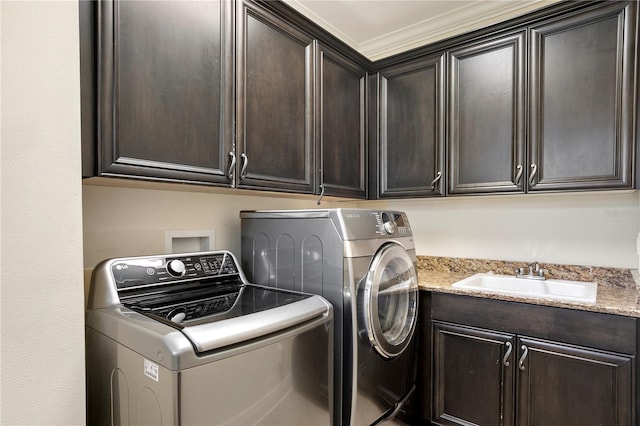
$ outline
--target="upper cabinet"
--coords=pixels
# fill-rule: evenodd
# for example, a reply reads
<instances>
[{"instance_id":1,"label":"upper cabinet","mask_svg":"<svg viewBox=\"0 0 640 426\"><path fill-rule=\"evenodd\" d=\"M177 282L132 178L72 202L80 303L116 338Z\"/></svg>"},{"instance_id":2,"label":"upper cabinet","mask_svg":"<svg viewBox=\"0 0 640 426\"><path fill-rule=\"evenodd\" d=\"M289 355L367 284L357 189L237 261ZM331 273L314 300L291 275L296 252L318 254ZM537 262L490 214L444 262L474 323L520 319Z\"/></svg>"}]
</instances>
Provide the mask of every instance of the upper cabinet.
<instances>
[{"instance_id":1,"label":"upper cabinet","mask_svg":"<svg viewBox=\"0 0 640 426\"><path fill-rule=\"evenodd\" d=\"M96 3L98 22L96 68L97 73L95 100L96 105L95 136L99 142L94 172L100 175L138 177L229 184L225 169L232 142L233 68L232 53L232 3L225 1L191 2L171 2L104 1ZM83 73L93 73L93 63L85 57Z\"/></svg>"},{"instance_id":2,"label":"upper cabinet","mask_svg":"<svg viewBox=\"0 0 640 426\"><path fill-rule=\"evenodd\" d=\"M528 27L529 58L526 62L523 54L526 41L525 32L493 40L465 44L449 53L448 154L449 161L448 194L616 189L633 187L633 171L636 119L635 115L636 101L635 67L636 57L636 4L632 2L613 2L537 23ZM529 89L526 111L523 99L525 84ZM528 140L525 144L525 114L528 121Z\"/></svg>"},{"instance_id":3,"label":"upper cabinet","mask_svg":"<svg viewBox=\"0 0 640 426\"><path fill-rule=\"evenodd\" d=\"M367 74L364 68L324 45L318 44L317 65L318 77L316 83L317 102L316 106L317 128L316 134L317 152L317 182L316 193L326 195L366 198L367 169L366 164L366 82Z\"/></svg>"},{"instance_id":4,"label":"upper cabinet","mask_svg":"<svg viewBox=\"0 0 640 426\"><path fill-rule=\"evenodd\" d=\"M633 188L632 176L635 133L636 83L636 2L612 2L593 10L536 25L530 31L531 70L530 75L530 130L528 191Z\"/></svg>"},{"instance_id":5,"label":"upper cabinet","mask_svg":"<svg viewBox=\"0 0 640 426\"><path fill-rule=\"evenodd\" d=\"M615 189L633 188L634 153L636 149L637 103L637 3L618 1L597 3L565 2L554 8L386 60L378 75L378 126L369 132L378 137L379 162L378 197L423 197L436 194L455 195ZM443 167L433 164L439 157L437 149L439 137L437 115L443 108L436 100L441 87L446 91L444 125L447 165L445 175L435 175L431 189L427 183L434 172L441 172ZM437 79L428 64L431 57L442 52L446 55L445 77Z\"/></svg>"},{"instance_id":6,"label":"upper cabinet","mask_svg":"<svg viewBox=\"0 0 640 426\"><path fill-rule=\"evenodd\" d=\"M124 177L355 198L393 198L498 193L619 189L633 188L637 132L637 3L633 1L597 2L563 2L525 16L373 63L279 1L244 0L182 1L106 1L80 2L83 175Z\"/></svg>"},{"instance_id":7,"label":"upper cabinet","mask_svg":"<svg viewBox=\"0 0 640 426\"><path fill-rule=\"evenodd\" d=\"M238 188L264 188L294 192L312 193L314 189L314 137L313 130L314 116L314 41L311 36L249 1L243 1L239 5L237 32L237 159L234 172L238 178Z\"/></svg>"},{"instance_id":8,"label":"upper cabinet","mask_svg":"<svg viewBox=\"0 0 640 426\"><path fill-rule=\"evenodd\" d=\"M380 198L437 196L444 195L444 117L444 54L437 54L411 63L388 67L379 71L374 81L377 86L377 98L373 98L370 107L379 111L378 120L373 131L372 148L379 154L379 180L377 184Z\"/></svg>"},{"instance_id":9,"label":"upper cabinet","mask_svg":"<svg viewBox=\"0 0 640 426\"><path fill-rule=\"evenodd\" d=\"M448 107L447 126L449 159L448 194L459 194L483 192L523 192L523 169L525 149L525 127L524 118L525 32L513 34L470 44L448 52Z\"/></svg>"},{"instance_id":10,"label":"upper cabinet","mask_svg":"<svg viewBox=\"0 0 640 426\"><path fill-rule=\"evenodd\" d=\"M366 82L368 61L281 3L245 0L186 2L182 1L140 2L109 0L101 2L80 2L83 126L83 176L116 176L312 194L367 198L366 105Z\"/></svg>"}]
</instances>

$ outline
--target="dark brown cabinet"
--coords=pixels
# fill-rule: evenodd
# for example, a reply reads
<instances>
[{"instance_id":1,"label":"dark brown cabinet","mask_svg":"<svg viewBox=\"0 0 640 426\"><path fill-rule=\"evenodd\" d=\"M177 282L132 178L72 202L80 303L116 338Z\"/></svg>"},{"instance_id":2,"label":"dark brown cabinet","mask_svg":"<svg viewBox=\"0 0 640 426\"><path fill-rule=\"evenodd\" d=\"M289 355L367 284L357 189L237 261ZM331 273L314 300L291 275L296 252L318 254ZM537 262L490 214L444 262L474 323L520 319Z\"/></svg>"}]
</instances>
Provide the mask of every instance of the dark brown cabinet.
<instances>
[{"instance_id":1,"label":"dark brown cabinet","mask_svg":"<svg viewBox=\"0 0 640 426\"><path fill-rule=\"evenodd\" d=\"M511 334L433 321L433 352L434 408L433 421L439 424L513 425L514 408L513 397L514 382L513 353L515 345L515 336Z\"/></svg>"},{"instance_id":2,"label":"dark brown cabinet","mask_svg":"<svg viewBox=\"0 0 640 426\"><path fill-rule=\"evenodd\" d=\"M635 365L638 341L637 319L633 318L520 303L435 293L424 296L420 303L430 310L421 312L423 325L430 328L431 341L421 342L421 368L432 369L432 383L418 383L423 406L419 412L435 425L548 425L579 426L590 424L617 426L631 426L636 424L638 373Z\"/></svg>"},{"instance_id":3,"label":"dark brown cabinet","mask_svg":"<svg viewBox=\"0 0 640 426\"><path fill-rule=\"evenodd\" d=\"M633 188L637 132L637 3L632 1L598 2L565 2L526 16L373 63L282 3L254 0L136 2L109 0L80 3L81 45L83 176L113 176L258 189L359 198L393 198L495 193L619 189Z\"/></svg>"},{"instance_id":4,"label":"dark brown cabinet","mask_svg":"<svg viewBox=\"0 0 640 426\"><path fill-rule=\"evenodd\" d=\"M636 82L635 78L637 2L611 2L593 10L536 25L530 29L531 48L530 117L528 191L631 188L633 184L632 174L635 133Z\"/></svg>"},{"instance_id":5,"label":"dark brown cabinet","mask_svg":"<svg viewBox=\"0 0 640 426\"><path fill-rule=\"evenodd\" d=\"M225 1L193 2L155 2L104 1L94 3L97 16L96 93L96 116L97 158L94 173L109 176L124 176L224 184L231 183L225 172L233 136L231 112L233 99L232 3ZM84 73L93 74L93 65L87 54L83 57Z\"/></svg>"},{"instance_id":6,"label":"dark brown cabinet","mask_svg":"<svg viewBox=\"0 0 640 426\"><path fill-rule=\"evenodd\" d=\"M568 425L633 425L632 398L632 367L634 357L525 337L518 337L518 344L518 425L545 425L549 424Z\"/></svg>"},{"instance_id":7,"label":"dark brown cabinet","mask_svg":"<svg viewBox=\"0 0 640 426\"><path fill-rule=\"evenodd\" d=\"M422 49L421 53L411 52L383 62L378 75L378 126L373 132L378 136L379 166L378 197L424 197L436 194L449 195L616 189L633 188L637 119L637 2L561 3L556 12L539 13ZM443 134L446 139L447 170L433 162L444 150L433 152ZM446 68L427 59L443 52L446 56ZM433 187L428 186L435 170L442 173ZM439 90L446 90L445 104L438 103ZM446 69L444 78L434 70L438 66ZM444 122L437 121L446 104ZM445 132L437 127L443 123Z\"/></svg>"},{"instance_id":8,"label":"dark brown cabinet","mask_svg":"<svg viewBox=\"0 0 640 426\"><path fill-rule=\"evenodd\" d=\"M202 1L129 2L115 1L81 2L83 135L83 176L113 176L313 194L367 198L366 104L366 60L279 2L243 1Z\"/></svg>"},{"instance_id":9,"label":"dark brown cabinet","mask_svg":"<svg viewBox=\"0 0 640 426\"><path fill-rule=\"evenodd\" d=\"M237 159L234 172L240 188L265 188L281 191L313 193L314 187L313 115L314 111L314 41L311 36L250 1L241 1L237 24L237 106L236 117Z\"/></svg>"},{"instance_id":10,"label":"dark brown cabinet","mask_svg":"<svg viewBox=\"0 0 640 426\"><path fill-rule=\"evenodd\" d=\"M524 118L525 32L514 34L463 46L448 53L448 116L447 122L449 171L448 176L448 194L458 194L488 192L520 192L524 190L523 180L525 155L525 125Z\"/></svg>"},{"instance_id":11,"label":"dark brown cabinet","mask_svg":"<svg viewBox=\"0 0 640 426\"><path fill-rule=\"evenodd\" d=\"M423 197L444 195L444 157L444 54L439 54L409 63L390 67L380 70L376 79L378 97L372 100L371 107L379 111L378 120L375 132L377 144L373 147L379 154L379 181L377 182L379 198L408 197Z\"/></svg>"},{"instance_id":12,"label":"dark brown cabinet","mask_svg":"<svg viewBox=\"0 0 640 426\"><path fill-rule=\"evenodd\" d=\"M366 198L367 167L366 160L366 84L367 72L363 67L319 43L317 60L318 64L317 89L318 96L316 109L317 121L316 139L317 147L317 182L316 193L325 195Z\"/></svg>"},{"instance_id":13,"label":"dark brown cabinet","mask_svg":"<svg viewBox=\"0 0 640 426\"><path fill-rule=\"evenodd\" d=\"M635 2L614 2L529 26L526 38L524 32L487 41L474 42L449 52L448 89L448 153L449 163L448 194L612 189L632 187L635 115L636 7ZM527 67L529 92L527 110L524 105L525 76ZM525 145L525 113L528 120L528 145ZM528 39L530 56L526 62L523 53Z\"/></svg>"}]
</instances>

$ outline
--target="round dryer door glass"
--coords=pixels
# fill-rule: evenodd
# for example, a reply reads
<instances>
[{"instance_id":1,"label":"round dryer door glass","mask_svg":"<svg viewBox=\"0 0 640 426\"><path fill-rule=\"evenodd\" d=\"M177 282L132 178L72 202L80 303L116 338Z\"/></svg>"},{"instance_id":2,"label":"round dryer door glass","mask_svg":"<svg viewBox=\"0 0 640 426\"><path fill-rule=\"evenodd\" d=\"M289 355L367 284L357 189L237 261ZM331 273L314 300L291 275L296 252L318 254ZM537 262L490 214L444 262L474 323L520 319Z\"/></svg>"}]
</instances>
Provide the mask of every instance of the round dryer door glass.
<instances>
[{"instance_id":1,"label":"round dryer door glass","mask_svg":"<svg viewBox=\"0 0 640 426\"><path fill-rule=\"evenodd\" d=\"M415 328L417 311L418 291L418 283L414 265L412 260L404 248L397 244L393 243L383 246L374 258L365 281L363 306L366 332L370 342L381 355L387 358L391 358L400 355L410 342Z\"/></svg>"}]
</instances>

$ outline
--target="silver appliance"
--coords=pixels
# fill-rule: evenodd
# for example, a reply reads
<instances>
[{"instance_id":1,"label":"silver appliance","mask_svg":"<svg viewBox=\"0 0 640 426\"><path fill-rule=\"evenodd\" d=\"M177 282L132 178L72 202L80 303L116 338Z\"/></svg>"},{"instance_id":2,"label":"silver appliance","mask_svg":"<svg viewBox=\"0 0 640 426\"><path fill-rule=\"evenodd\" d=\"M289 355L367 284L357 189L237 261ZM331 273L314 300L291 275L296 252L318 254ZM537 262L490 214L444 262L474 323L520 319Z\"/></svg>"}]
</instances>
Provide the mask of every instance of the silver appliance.
<instances>
[{"instance_id":1,"label":"silver appliance","mask_svg":"<svg viewBox=\"0 0 640 426\"><path fill-rule=\"evenodd\" d=\"M249 284L234 256L228 251L207 252L110 259L99 264L93 271L86 318L87 404L88 425L327 425L331 423L332 395L332 307L323 297Z\"/></svg>"},{"instance_id":2,"label":"silver appliance","mask_svg":"<svg viewBox=\"0 0 640 426\"><path fill-rule=\"evenodd\" d=\"M418 304L418 286L415 265L415 246L407 216L404 212L357 209L325 209L290 211L244 211L240 213L242 239L241 258L244 269L251 281L280 289L296 290L324 296L334 306L334 399L334 423L346 425L370 425L385 422L392 423L415 389L417 347L414 337Z\"/></svg>"}]
</instances>

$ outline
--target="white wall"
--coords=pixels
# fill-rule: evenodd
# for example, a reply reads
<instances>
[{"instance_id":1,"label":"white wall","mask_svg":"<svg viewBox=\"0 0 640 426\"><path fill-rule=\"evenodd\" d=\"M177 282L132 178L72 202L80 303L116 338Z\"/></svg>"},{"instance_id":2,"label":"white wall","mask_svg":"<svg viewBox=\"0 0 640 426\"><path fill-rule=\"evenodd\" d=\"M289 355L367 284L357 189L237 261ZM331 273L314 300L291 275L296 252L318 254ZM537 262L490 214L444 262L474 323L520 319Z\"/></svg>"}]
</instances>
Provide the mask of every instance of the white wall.
<instances>
[{"instance_id":1,"label":"white wall","mask_svg":"<svg viewBox=\"0 0 640 426\"><path fill-rule=\"evenodd\" d=\"M639 229L639 196L637 191L619 191L615 192L572 193L543 195L537 194L449 198L441 199L385 201L359 203L360 207L401 209L407 211L415 236L417 253L423 255L521 261L535 261L553 263L630 268L637 269L636 236Z\"/></svg>"},{"instance_id":2,"label":"white wall","mask_svg":"<svg viewBox=\"0 0 640 426\"><path fill-rule=\"evenodd\" d=\"M1 208L2 239L1 244L1 402L0 423L8 425L81 425L85 423L84 344L84 318L82 292L82 223L80 169L80 123L78 33L78 3L73 1L56 2L4 1L0 2L1 52Z\"/></svg>"}]
</instances>

